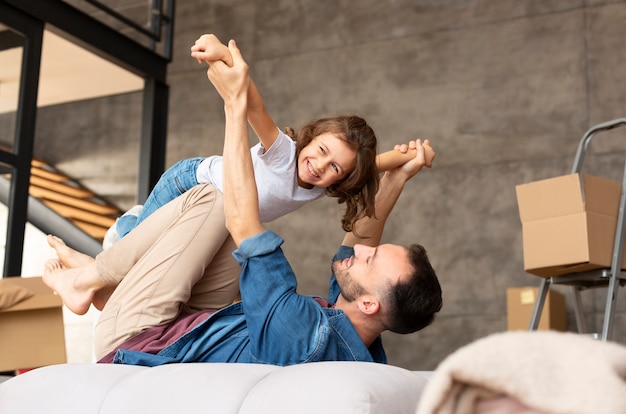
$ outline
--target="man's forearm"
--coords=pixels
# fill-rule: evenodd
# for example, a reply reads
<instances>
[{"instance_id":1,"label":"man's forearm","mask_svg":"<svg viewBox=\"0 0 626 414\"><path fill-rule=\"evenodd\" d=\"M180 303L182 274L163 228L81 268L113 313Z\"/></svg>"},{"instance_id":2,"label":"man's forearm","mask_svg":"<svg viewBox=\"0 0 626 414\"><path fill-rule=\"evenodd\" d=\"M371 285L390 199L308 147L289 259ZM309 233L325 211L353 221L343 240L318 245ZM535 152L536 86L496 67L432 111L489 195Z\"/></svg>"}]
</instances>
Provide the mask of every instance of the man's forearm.
<instances>
[{"instance_id":1,"label":"man's forearm","mask_svg":"<svg viewBox=\"0 0 626 414\"><path fill-rule=\"evenodd\" d=\"M349 246L353 246L358 243L375 246L380 243L386 220L394 207L407 181L413 177L425 166L430 166L435 155L428 140L423 141L418 140L409 142L409 148L416 148L413 157L401 165L386 172L381 180L378 191L376 195L375 208L375 217L363 217L355 223L354 231L346 235L343 244Z\"/></svg>"},{"instance_id":2,"label":"man's forearm","mask_svg":"<svg viewBox=\"0 0 626 414\"><path fill-rule=\"evenodd\" d=\"M217 61L210 65L207 75L224 101L225 123L225 131L223 155L223 192L226 226L238 247L244 239L264 231L259 215L257 190L250 150L247 119L249 78L248 67L236 45L235 40L231 40L228 45L234 63L231 67L222 61Z\"/></svg>"},{"instance_id":3,"label":"man's forearm","mask_svg":"<svg viewBox=\"0 0 626 414\"><path fill-rule=\"evenodd\" d=\"M375 203L375 217L364 217L358 220L355 224L353 232L347 233L344 239L343 244L347 246L353 246L360 243L372 246L377 246L381 241L386 221L398 200L407 180L400 171L395 171L386 173L381 180Z\"/></svg>"},{"instance_id":4,"label":"man's forearm","mask_svg":"<svg viewBox=\"0 0 626 414\"><path fill-rule=\"evenodd\" d=\"M262 230L258 209L258 198L256 185L249 146L248 128L246 121L247 106L245 102L225 104L225 138L223 155L224 175L223 189L224 195L224 205L227 227L238 247L242 240L255 234Z\"/></svg>"}]
</instances>

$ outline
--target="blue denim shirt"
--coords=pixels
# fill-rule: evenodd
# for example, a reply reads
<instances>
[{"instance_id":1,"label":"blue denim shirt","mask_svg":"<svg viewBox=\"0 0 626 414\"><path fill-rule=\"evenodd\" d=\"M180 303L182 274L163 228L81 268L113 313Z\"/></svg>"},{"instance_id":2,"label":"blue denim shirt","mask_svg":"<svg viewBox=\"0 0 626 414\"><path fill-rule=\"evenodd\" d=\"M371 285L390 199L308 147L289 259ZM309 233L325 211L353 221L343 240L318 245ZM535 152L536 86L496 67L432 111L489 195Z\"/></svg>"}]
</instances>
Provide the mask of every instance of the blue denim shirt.
<instances>
[{"instance_id":1,"label":"blue denim shirt","mask_svg":"<svg viewBox=\"0 0 626 414\"><path fill-rule=\"evenodd\" d=\"M281 248L283 239L270 230L243 241L241 246L232 253L242 267L240 286L242 301L224 308L196 326L157 354L120 350L115 355L114 362L119 363L151 366L177 362L232 362L284 365L321 361L359 361L387 363L380 336L368 349L343 311L321 306L314 297L299 295L296 291L296 277ZM340 292L333 273L330 280L329 301L335 302ZM341 246L332 260L353 256L352 247Z\"/></svg>"}]
</instances>

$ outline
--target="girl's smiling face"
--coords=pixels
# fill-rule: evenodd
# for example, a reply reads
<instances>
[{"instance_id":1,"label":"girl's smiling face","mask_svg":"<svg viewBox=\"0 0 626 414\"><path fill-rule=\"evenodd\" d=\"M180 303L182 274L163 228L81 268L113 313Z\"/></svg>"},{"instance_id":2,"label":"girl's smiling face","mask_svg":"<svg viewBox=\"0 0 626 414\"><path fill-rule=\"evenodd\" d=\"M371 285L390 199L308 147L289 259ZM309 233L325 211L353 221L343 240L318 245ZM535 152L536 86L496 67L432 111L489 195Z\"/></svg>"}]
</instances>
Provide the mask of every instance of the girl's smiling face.
<instances>
[{"instance_id":1,"label":"girl's smiling face","mask_svg":"<svg viewBox=\"0 0 626 414\"><path fill-rule=\"evenodd\" d=\"M310 188L314 186L326 188L346 177L356 167L356 151L351 148L347 143L336 135L332 133L327 132L313 138L311 142L300 151L298 158L298 182L301 187Z\"/></svg>"}]
</instances>

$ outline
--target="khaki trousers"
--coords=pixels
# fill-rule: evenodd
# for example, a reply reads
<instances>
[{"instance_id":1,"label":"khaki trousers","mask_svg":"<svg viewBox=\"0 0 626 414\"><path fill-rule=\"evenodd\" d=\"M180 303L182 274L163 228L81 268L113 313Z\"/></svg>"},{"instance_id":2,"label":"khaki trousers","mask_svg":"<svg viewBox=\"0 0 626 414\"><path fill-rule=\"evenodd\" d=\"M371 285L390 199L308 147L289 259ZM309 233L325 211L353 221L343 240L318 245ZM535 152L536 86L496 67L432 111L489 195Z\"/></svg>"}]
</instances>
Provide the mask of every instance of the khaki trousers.
<instances>
[{"instance_id":1,"label":"khaki trousers","mask_svg":"<svg viewBox=\"0 0 626 414\"><path fill-rule=\"evenodd\" d=\"M238 293L240 268L231 254L236 247L225 226L222 194L212 184L200 184L157 210L131 232L96 257L96 264L100 277L110 286L117 286L102 310L94 335L94 348L96 357L100 359L126 340L150 327L164 324L173 320L183 311L190 313L202 309L219 309L232 303Z\"/></svg>"}]
</instances>

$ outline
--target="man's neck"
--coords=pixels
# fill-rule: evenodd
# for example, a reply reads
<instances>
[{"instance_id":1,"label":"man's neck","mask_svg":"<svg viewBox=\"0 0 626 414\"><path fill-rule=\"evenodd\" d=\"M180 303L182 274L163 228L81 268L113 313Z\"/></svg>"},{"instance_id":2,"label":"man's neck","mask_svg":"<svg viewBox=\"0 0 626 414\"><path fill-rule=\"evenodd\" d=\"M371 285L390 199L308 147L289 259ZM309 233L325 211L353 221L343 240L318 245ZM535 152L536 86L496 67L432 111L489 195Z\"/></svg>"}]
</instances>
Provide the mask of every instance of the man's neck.
<instances>
[{"instance_id":1,"label":"man's neck","mask_svg":"<svg viewBox=\"0 0 626 414\"><path fill-rule=\"evenodd\" d=\"M377 328L377 322L372 319L362 312L360 310L355 302L349 302L342 297L340 294L334 307L343 311L346 315L357 332L362 341L368 348L381 333L381 330Z\"/></svg>"}]
</instances>

